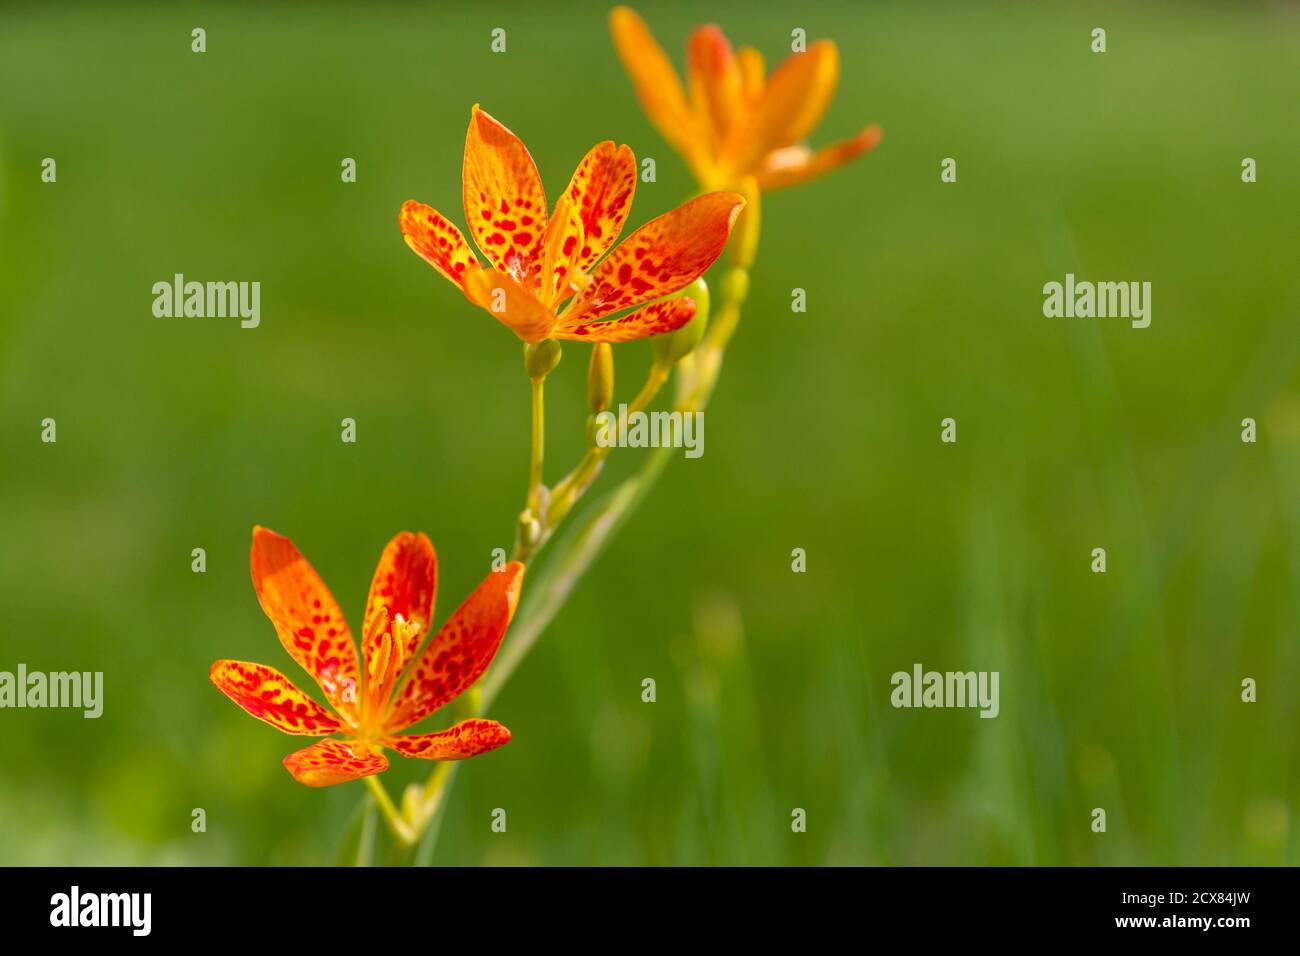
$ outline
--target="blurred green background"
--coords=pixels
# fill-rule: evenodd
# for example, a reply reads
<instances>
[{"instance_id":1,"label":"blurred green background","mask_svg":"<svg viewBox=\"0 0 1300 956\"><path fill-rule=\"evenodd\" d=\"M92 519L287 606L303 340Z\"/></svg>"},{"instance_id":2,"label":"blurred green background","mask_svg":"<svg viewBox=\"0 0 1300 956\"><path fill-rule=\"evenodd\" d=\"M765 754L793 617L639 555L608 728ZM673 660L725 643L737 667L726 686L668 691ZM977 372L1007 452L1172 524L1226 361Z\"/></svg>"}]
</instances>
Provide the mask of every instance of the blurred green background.
<instances>
[{"instance_id":1,"label":"blurred green background","mask_svg":"<svg viewBox=\"0 0 1300 956\"><path fill-rule=\"evenodd\" d=\"M795 26L840 44L842 83L815 145L879 122L886 136L877 152L811 185L769 195L749 305L707 420L705 456L674 463L492 708L516 735L509 747L461 767L434 862L461 864L1277 864L1298 862L1300 624L1300 281L1297 277L1300 12L1295 5L807 3L656 3L641 10L678 65L690 27L708 19L777 62ZM245 716L207 682L217 657L265 661L317 692L281 649L252 592L247 551L255 522L293 537L357 624L376 557L398 529L428 531L441 555L440 620L486 572L493 547L508 547L525 486L529 395L516 341L407 250L395 226L400 202L417 197L460 221L460 161L470 105L479 101L529 144L553 199L588 146L611 137L658 161L658 182L639 186L631 226L677 205L692 189L684 168L643 118L608 36L605 3L285 6L280 4L5 5L0 20L0 669L105 671L105 712L0 711L0 863L329 863L364 787L309 790L292 781L279 760L302 743ZM891 709L889 676L918 662L932 669L1001 671L1001 715ZM154 319L151 285L174 275L262 282L262 327L243 331L233 319ZM1070 270L1081 278L1153 282L1153 324L1043 317L1041 286ZM570 346L547 392L549 481L581 455L587 348ZM650 362L647 343L618 347L619 397L628 400ZM391 791L429 767L394 756ZM611 461L604 488L647 453L629 450ZM1089 573L1091 548L1108 549L1109 573ZM958 159L958 183L940 184L941 158ZM939 421L957 419L959 443L940 444ZM358 420L358 443L340 443L341 418ZM1259 420L1259 443L1239 441L1245 416ZM1239 701L1241 678L1258 680L1259 702ZM357 159L358 183L340 183L341 158ZM807 289L808 313L790 313L791 288ZM190 572L191 548L207 548L208 573ZM1108 810L1108 833L1090 832L1092 807ZM44 417L58 420L58 444L40 443ZM57 158L58 184L39 181L45 156ZM492 28L507 29L508 53L489 51ZM1259 183L1240 182L1245 156L1258 160ZM1109 31L1104 56L1088 49L1095 26ZM508 809L508 833L490 832L494 807ZM189 51L193 27L206 28L208 53ZM658 702L641 703L642 678L657 679ZM808 572L791 573L793 547L807 549ZM791 809L807 810L807 833L791 833ZM207 833L190 832L194 807L206 809Z\"/></svg>"}]
</instances>

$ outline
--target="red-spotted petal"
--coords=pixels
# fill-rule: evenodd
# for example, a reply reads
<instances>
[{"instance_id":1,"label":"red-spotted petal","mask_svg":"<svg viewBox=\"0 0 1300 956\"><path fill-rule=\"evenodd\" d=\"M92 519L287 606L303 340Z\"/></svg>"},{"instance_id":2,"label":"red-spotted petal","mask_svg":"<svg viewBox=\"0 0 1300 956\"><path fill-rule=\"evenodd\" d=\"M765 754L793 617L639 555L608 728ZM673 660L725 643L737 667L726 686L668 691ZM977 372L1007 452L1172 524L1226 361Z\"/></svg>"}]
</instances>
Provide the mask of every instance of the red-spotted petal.
<instances>
[{"instance_id":1,"label":"red-spotted petal","mask_svg":"<svg viewBox=\"0 0 1300 956\"><path fill-rule=\"evenodd\" d=\"M696 302L688 296L671 299L656 301L620 318L609 320L583 323L559 328L552 333L554 338L616 344L674 331L689 322L696 312Z\"/></svg>"},{"instance_id":2,"label":"red-spotted petal","mask_svg":"<svg viewBox=\"0 0 1300 956\"><path fill-rule=\"evenodd\" d=\"M511 733L505 726L495 721L483 719L467 719L445 730L428 734L397 736L383 739L385 744L404 756L434 760L457 760L475 756L498 748L511 740Z\"/></svg>"},{"instance_id":3,"label":"red-spotted petal","mask_svg":"<svg viewBox=\"0 0 1300 956\"><path fill-rule=\"evenodd\" d=\"M288 734L321 736L344 729L340 721L329 711L298 688L280 672L266 665L232 660L218 660L210 668L210 679L219 690L251 715Z\"/></svg>"},{"instance_id":4,"label":"red-spotted petal","mask_svg":"<svg viewBox=\"0 0 1300 956\"><path fill-rule=\"evenodd\" d=\"M523 342L536 342L546 338L556 323L556 317L552 308L540 301L537 296L509 274L493 269L484 268L472 272L467 279L467 293L471 299L512 330Z\"/></svg>"},{"instance_id":5,"label":"red-spotted petal","mask_svg":"<svg viewBox=\"0 0 1300 956\"><path fill-rule=\"evenodd\" d=\"M674 293L699 277L723 251L735 220L745 201L734 192L714 192L700 196L653 220L631 234L592 272L590 285L575 298L563 319L566 327L584 319L597 319L629 307Z\"/></svg>"},{"instance_id":6,"label":"red-spotted petal","mask_svg":"<svg viewBox=\"0 0 1300 956\"><path fill-rule=\"evenodd\" d=\"M445 277L464 290L466 272L479 266L478 260L459 229L434 209L409 199L403 204L399 216L399 228L408 246Z\"/></svg>"},{"instance_id":7,"label":"red-spotted petal","mask_svg":"<svg viewBox=\"0 0 1300 956\"><path fill-rule=\"evenodd\" d=\"M519 280L524 280L547 225L547 203L541 179L531 155L517 135L476 105L472 111L466 142L463 169L463 202L469 228L479 247L496 268L509 273Z\"/></svg>"},{"instance_id":8,"label":"red-spotted petal","mask_svg":"<svg viewBox=\"0 0 1300 956\"><path fill-rule=\"evenodd\" d=\"M370 644L379 641L369 624L376 613L386 609L389 621L395 621L399 616L416 627L404 635L404 641L395 649L401 662L409 661L431 625L436 595L437 563L435 551L427 536L404 531L395 536L384 549L375 572L367 599L365 643ZM373 648L368 646L363 649L368 662Z\"/></svg>"},{"instance_id":9,"label":"red-spotted petal","mask_svg":"<svg viewBox=\"0 0 1300 956\"><path fill-rule=\"evenodd\" d=\"M577 263L584 247L584 230L580 215L575 204L566 193L557 204L543 240L541 254L534 262L534 282L539 302L545 305L552 305L569 297L573 290L570 285L578 271Z\"/></svg>"},{"instance_id":10,"label":"red-spotted petal","mask_svg":"<svg viewBox=\"0 0 1300 956\"><path fill-rule=\"evenodd\" d=\"M382 772L390 765L380 748L356 741L327 738L285 757L282 763L299 783L314 787L323 787L346 782Z\"/></svg>"},{"instance_id":11,"label":"red-spotted petal","mask_svg":"<svg viewBox=\"0 0 1300 956\"><path fill-rule=\"evenodd\" d=\"M610 247L621 233L631 207L637 179L636 162L631 149L625 145L616 147L611 140L595 145L578 165L565 193L578 209L581 219L584 242L576 263L577 268L588 270Z\"/></svg>"},{"instance_id":12,"label":"red-spotted petal","mask_svg":"<svg viewBox=\"0 0 1300 956\"><path fill-rule=\"evenodd\" d=\"M515 610L524 573L524 564L512 561L499 571L492 571L430 641L406 675L384 726L387 731L397 731L415 724L462 693L484 673L497 651Z\"/></svg>"},{"instance_id":13,"label":"red-spotted petal","mask_svg":"<svg viewBox=\"0 0 1300 956\"><path fill-rule=\"evenodd\" d=\"M262 608L273 624L283 645L293 658L317 680L330 704L346 718L355 719L359 671L356 649L350 630L335 599L317 573L288 538L261 527L255 527L250 561L253 583Z\"/></svg>"}]
</instances>

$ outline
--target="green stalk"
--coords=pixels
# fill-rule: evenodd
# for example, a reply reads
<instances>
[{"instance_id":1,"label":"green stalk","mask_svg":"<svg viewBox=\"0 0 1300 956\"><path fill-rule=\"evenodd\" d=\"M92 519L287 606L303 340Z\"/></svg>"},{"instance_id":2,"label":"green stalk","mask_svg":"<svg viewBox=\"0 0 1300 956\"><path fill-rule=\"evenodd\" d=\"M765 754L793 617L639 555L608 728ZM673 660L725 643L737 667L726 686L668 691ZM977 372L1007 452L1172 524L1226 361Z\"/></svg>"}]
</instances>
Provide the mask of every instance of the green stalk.
<instances>
[{"instance_id":1,"label":"green stalk","mask_svg":"<svg viewBox=\"0 0 1300 956\"><path fill-rule=\"evenodd\" d=\"M419 835L400 814L393 802L386 789L375 775L365 777L365 783L384 817L385 821L394 837L401 846L411 846L419 839Z\"/></svg>"},{"instance_id":2,"label":"green stalk","mask_svg":"<svg viewBox=\"0 0 1300 956\"><path fill-rule=\"evenodd\" d=\"M536 379L531 382L532 403L530 472L527 496L527 506L535 516L540 512L540 489L542 481L544 449L544 379Z\"/></svg>"},{"instance_id":3,"label":"green stalk","mask_svg":"<svg viewBox=\"0 0 1300 956\"><path fill-rule=\"evenodd\" d=\"M669 447L653 448L641 468L590 509L553 547L551 558L526 590L524 604L513 623L508 638L482 683L477 712L485 713L539 637L559 613L583 576L653 487L673 453ZM718 312L694 353L678 365L680 376L675 410L685 413L704 410L717 384L726 347L737 326L748 287L748 270L735 265L724 275ZM418 865L428 865L442 819L446 795L455 777L455 765L440 764L424 788L424 803L433 809L415 824L421 842L415 858ZM663 382L648 383L639 399L654 395ZM535 557L536 548L527 557Z\"/></svg>"}]
</instances>

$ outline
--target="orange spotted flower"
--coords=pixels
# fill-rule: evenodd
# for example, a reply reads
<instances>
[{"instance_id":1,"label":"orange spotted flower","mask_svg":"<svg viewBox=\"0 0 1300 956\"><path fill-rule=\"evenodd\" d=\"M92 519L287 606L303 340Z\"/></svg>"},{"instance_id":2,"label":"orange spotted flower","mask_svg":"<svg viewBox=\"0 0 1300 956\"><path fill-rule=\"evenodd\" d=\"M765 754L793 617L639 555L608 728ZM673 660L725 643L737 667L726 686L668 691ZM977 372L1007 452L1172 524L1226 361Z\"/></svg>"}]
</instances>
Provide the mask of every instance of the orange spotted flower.
<instances>
[{"instance_id":1,"label":"orange spotted flower","mask_svg":"<svg viewBox=\"0 0 1300 956\"><path fill-rule=\"evenodd\" d=\"M874 147L881 139L881 128L872 124L850 139L813 152L801 142L815 128L829 104L838 81L839 59L835 43L825 39L813 43L803 52L792 53L767 77L762 54L747 46L734 53L724 33L714 24L696 29L688 42L686 91L667 56L638 14L624 6L611 12L611 28L620 57L631 76L643 108L660 133L684 157L699 183L706 189L737 188L752 175L759 189L771 189L803 182L827 172Z\"/></svg>"},{"instance_id":2,"label":"orange spotted flower","mask_svg":"<svg viewBox=\"0 0 1300 956\"><path fill-rule=\"evenodd\" d=\"M309 786L328 786L380 773L389 767L383 748L426 760L455 760L486 753L510 741L508 728L492 720L468 719L438 732L409 735L400 733L447 704L477 681L494 657L515 610L525 566L515 561L488 576L417 655L422 640L430 629L435 601L437 562L428 537L404 532L393 538L383 552L369 592L362 635L363 671L352 635L338 605L320 577L289 539L259 526L254 531L251 558L252 579L258 598L286 650L318 683L333 711L308 696L274 668L254 663L219 659L209 673L216 687L252 715L290 735L331 736L287 756L283 763L296 780Z\"/></svg>"},{"instance_id":3,"label":"orange spotted flower","mask_svg":"<svg viewBox=\"0 0 1300 956\"><path fill-rule=\"evenodd\" d=\"M528 344L549 338L618 343L673 331L688 322L696 310L693 298L666 298L696 280L721 254L745 199L732 192L714 192L699 196L639 228L601 260L621 234L633 197L638 172L631 148L604 141L588 151L550 214L540 175L525 145L509 129L475 105L467 133L463 171L463 206L469 229L488 262L482 265L458 228L432 208L410 199L402 206L398 225L409 247ZM632 306L642 307L620 317L610 317Z\"/></svg>"}]
</instances>

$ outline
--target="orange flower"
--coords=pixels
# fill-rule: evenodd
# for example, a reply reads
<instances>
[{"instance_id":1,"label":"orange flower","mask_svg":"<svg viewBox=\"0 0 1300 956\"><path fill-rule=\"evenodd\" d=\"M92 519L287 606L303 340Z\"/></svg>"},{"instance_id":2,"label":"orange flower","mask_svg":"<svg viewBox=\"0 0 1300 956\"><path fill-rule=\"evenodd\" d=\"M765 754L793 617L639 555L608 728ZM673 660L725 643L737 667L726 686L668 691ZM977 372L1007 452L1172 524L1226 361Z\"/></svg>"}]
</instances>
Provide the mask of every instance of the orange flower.
<instances>
[{"instance_id":1,"label":"orange flower","mask_svg":"<svg viewBox=\"0 0 1300 956\"><path fill-rule=\"evenodd\" d=\"M406 756L432 760L456 760L488 752L510 741L510 731L495 721L471 718L439 732L411 735L399 734L457 697L479 679L495 655L515 610L525 566L515 561L488 576L417 655L422 640L431 627L436 587L436 556L427 536L403 532L392 539L384 550L370 588L361 642L365 666L362 672L353 637L338 605L321 579L288 538L256 526L251 553L252 578L260 603L290 655L316 679L333 711L316 702L273 667L252 663L219 659L209 671L213 684L243 709L287 734L318 736L340 733L287 756L283 763L296 780L309 786L327 786L383 772L389 766L384 747Z\"/></svg>"},{"instance_id":2,"label":"orange flower","mask_svg":"<svg viewBox=\"0 0 1300 956\"><path fill-rule=\"evenodd\" d=\"M742 47L735 55L723 32L715 25L700 26L690 37L687 52L688 97L673 66L638 14L622 5L610 12L611 29L620 57L631 76L643 108L660 133L683 155L703 189L737 188L751 175L761 190L801 183L831 170L876 146L882 135L879 127L872 124L850 139L814 152L801 143L821 120L838 82L839 60L836 44L828 40L815 41L803 52L793 53L766 78L763 56L751 47Z\"/></svg>"},{"instance_id":3,"label":"orange flower","mask_svg":"<svg viewBox=\"0 0 1300 956\"><path fill-rule=\"evenodd\" d=\"M642 226L597 264L621 233L631 205L637 178L636 163L630 148L605 141L592 148L582 160L550 216L539 173L526 147L509 129L475 105L467 134L463 171L463 205L469 229L490 265L481 265L459 228L430 207L409 199L399 214L399 227L409 247L529 344L549 338L618 343L672 331L690 321L696 306L690 297L663 299L697 279L720 255L745 199L731 192L713 192L696 198ZM650 303L622 317L608 318L621 309Z\"/></svg>"}]
</instances>

